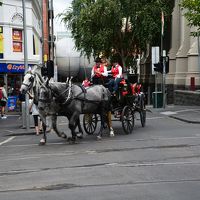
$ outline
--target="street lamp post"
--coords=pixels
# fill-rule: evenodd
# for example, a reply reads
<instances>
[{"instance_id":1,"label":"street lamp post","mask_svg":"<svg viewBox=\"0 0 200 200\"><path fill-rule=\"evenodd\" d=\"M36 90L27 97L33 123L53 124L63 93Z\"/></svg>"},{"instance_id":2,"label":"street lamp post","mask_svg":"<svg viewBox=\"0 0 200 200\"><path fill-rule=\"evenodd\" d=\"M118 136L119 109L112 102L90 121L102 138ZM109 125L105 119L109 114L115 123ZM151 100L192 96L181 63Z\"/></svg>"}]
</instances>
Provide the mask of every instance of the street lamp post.
<instances>
[{"instance_id":1,"label":"street lamp post","mask_svg":"<svg viewBox=\"0 0 200 200\"><path fill-rule=\"evenodd\" d=\"M24 37L24 58L25 74L28 70L28 65L27 50L27 36L26 21L26 11L25 0L22 0L23 12L23 21ZM28 132L30 128L30 124L29 109L29 97L27 93L26 95L25 101L25 105L26 121L26 128Z\"/></svg>"}]
</instances>

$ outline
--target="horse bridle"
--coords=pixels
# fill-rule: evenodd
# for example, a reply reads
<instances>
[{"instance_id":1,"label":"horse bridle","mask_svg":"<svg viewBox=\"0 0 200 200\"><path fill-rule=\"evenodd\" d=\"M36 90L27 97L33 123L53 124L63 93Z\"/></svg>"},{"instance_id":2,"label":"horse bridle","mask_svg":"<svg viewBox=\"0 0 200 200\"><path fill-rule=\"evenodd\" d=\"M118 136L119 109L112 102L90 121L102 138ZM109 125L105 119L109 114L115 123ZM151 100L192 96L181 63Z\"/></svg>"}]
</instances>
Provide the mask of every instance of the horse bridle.
<instances>
[{"instance_id":1,"label":"horse bridle","mask_svg":"<svg viewBox=\"0 0 200 200\"><path fill-rule=\"evenodd\" d=\"M26 86L28 89L29 91L30 89L33 85L35 77L35 73L34 75L31 71L29 71L25 74L31 74L31 77L29 78L30 82L30 84L27 84L23 82L22 85Z\"/></svg>"},{"instance_id":2,"label":"horse bridle","mask_svg":"<svg viewBox=\"0 0 200 200\"><path fill-rule=\"evenodd\" d=\"M52 93L52 92L51 88L47 87L44 85L40 86L43 87L46 91L47 89L48 94L48 98L44 99L41 99L39 94L39 96L38 101L46 104L50 104L52 102L52 98L49 97L53 95L51 95ZM51 94L48 93L51 92Z\"/></svg>"}]
</instances>

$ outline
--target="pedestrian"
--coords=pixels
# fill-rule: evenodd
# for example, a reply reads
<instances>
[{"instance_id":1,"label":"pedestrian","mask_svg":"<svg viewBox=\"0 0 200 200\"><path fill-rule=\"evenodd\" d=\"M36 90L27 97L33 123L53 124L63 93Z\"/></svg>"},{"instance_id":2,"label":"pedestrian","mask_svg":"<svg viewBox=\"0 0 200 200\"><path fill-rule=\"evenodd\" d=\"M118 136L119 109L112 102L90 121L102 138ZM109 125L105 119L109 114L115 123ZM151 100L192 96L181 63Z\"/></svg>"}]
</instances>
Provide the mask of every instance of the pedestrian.
<instances>
[{"instance_id":1,"label":"pedestrian","mask_svg":"<svg viewBox=\"0 0 200 200\"><path fill-rule=\"evenodd\" d=\"M114 95L115 95L118 89L119 83L121 82L122 78L122 67L119 65L118 60L117 58L113 58L111 71L110 71L112 75L112 77L109 81L108 84L108 88L110 92ZM108 72L109 74L109 71Z\"/></svg>"},{"instance_id":2,"label":"pedestrian","mask_svg":"<svg viewBox=\"0 0 200 200\"><path fill-rule=\"evenodd\" d=\"M97 57L95 60L96 64L93 67L91 73L91 79L93 84L104 84L106 77L108 76L107 69L101 62L101 58Z\"/></svg>"},{"instance_id":3,"label":"pedestrian","mask_svg":"<svg viewBox=\"0 0 200 200\"><path fill-rule=\"evenodd\" d=\"M30 106L29 104L29 110L32 115L34 120L34 124L36 133L36 135L39 135L40 133L39 117L39 113L37 105L34 103L33 97L30 93L29 95L29 99L30 97L29 102Z\"/></svg>"},{"instance_id":4,"label":"pedestrian","mask_svg":"<svg viewBox=\"0 0 200 200\"><path fill-rule=\"evenodd\" d=\"M8 100L7 95L7 93L4 87L5 85L4 81L3 83L2 81L0 84L0 99L1 113L1 117L2 119L6 119L7 117L5 114L5 109L7 102L7 98Z\"/></svg>"}]
</instances>

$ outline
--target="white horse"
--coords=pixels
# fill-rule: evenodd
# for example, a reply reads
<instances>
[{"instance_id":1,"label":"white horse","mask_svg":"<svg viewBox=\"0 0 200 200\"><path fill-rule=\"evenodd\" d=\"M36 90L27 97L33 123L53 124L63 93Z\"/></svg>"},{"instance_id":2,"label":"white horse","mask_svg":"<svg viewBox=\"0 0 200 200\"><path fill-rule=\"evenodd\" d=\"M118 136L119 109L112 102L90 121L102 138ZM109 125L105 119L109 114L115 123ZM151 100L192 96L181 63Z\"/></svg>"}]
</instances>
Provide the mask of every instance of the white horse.
<instances>
[{"instance_id":1,"label":"white horse","mask_svg":"<svg viewBox=\"0 0 200 200\"><path fill-rule=\"evenodd\" d=\"M42 77L41 70L41 66L39 65L34 65L32 69L30 70L25 74L23 82L20 89L21 93L25 94L26 93L29 91L31 91L34 95L34 99L33 99L35 104L38 104L39 100L39 90L41 86L45 83L45 79ZM51 113L53 112L48 113L44 113L44 111L39 109L39 114L41 119L43 123L43 137L40 141L40 144L45 144L46 142L46 126L47 122L46 118L47 116L51 116L52 125L53 129L59 137L63 138L67 138L66 134L63 132L59 132L57 128L57 113ZM81 134L80 138L82 137L83 133L82 129L79 122L78 127L79 127L79 131ZM58 113L61 117L63 115L59 113ZM52 100L53 102L53 99Z\"/></svg>"},{"instance_id":2,"label":"white horse","mask_svg":"<svg viewBox=\"0 0 200 200\"><path fill-rule=\"evenodd\" d=\"M99 139L101 139L102 131L104 127L104 122L108 121L107 122L110 132L110 136L114 136L114 132L111 123L109 114L105 113L110 113L111 109L110 101L111 99L111 95L108 89L101 85L94 85L85 89L81 85L72 84L70 79L69 84L65 83L54 82L49 84L48 81L45 85L43 84L40 89L38 108L46 113L53 112L57 113L60 112L69 119L69 127L71 131L72 135L71 141L75 143L76 137L75 129L79 122L79 114L100 114L101 120L101 127L97 137ZM53 102L52 99L56 99Z\"/></svg>"}]
</instances>

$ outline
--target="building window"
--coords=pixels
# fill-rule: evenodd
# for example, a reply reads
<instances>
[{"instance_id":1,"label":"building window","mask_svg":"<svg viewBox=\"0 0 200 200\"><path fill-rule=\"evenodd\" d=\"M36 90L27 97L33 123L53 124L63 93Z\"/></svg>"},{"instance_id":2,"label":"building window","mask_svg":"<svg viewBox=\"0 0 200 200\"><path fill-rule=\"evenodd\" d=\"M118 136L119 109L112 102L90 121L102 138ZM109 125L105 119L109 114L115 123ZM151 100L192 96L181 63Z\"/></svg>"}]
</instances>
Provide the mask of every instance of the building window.
<instances>
[{"instance_id":1,"label":"building window","mask_svg":"<svg viewBox=\"0 0 200 200\"><path fill-rule=\"evenodd\" d=\"M33 55L39 55L39 42L38 38L34 35L33 36Z\"/></svg>"},{"instance_id":2,"label":"building window","mask_svg":"<svg viewBox=\"0 0 200 200\"><path fill-rule=\"evenodd\" d=\"M22 52L22 45L23 47L22 43L23 45L22 34L22 30L18 29L13 29L12 33L13 47L13 52Z\"/></svg>"}]
</instances>

